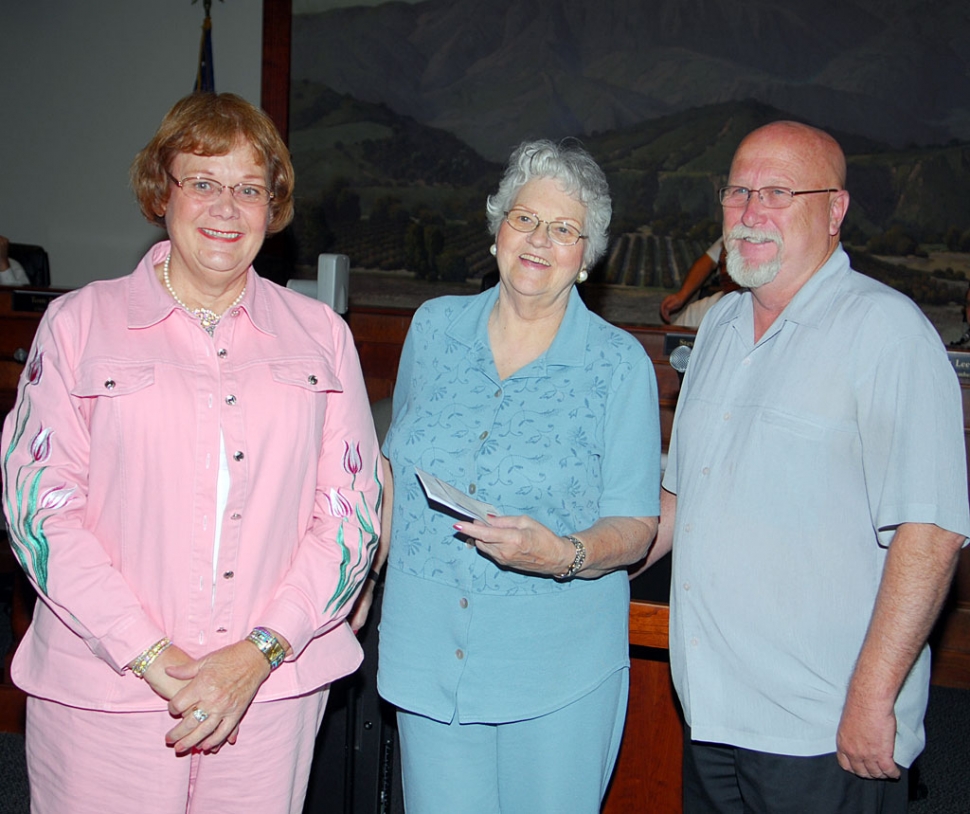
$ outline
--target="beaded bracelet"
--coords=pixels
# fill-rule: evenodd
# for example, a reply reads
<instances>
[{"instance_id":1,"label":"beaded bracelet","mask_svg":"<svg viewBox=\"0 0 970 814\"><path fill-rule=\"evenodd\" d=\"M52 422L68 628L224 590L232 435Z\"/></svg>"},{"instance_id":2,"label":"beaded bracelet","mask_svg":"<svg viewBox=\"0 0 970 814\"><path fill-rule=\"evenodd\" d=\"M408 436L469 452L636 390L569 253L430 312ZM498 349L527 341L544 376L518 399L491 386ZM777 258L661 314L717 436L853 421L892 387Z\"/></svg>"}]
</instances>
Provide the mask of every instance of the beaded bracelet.
<instances>
[{"instance_id":1,"label":"beaded bracelet","mask_svg":"<svg viewBox=\"0 0 970 814\"><path fill-rule=\"evenodd\" d=\"M574 536L570 535L564 535L565 539L574 545L575 549L575 556L573 562L566 571L555 576L556 579L563 581L572 579L581 569L585 563L587 552L586 548L583 542Z\"/></svg>"},{"instance_id":2,"label":"beaded bracelet","mask_svg":"<svg viewBox=\"0 0 970 814\"><path fill-rule=\"evenodd\" d=\"M255 627L247 637L247 641L251 642L263 653L270 665L271 671L276 669L283 661L285 656L285 651L278 638L265 628L259 627Z\"/></svg>"},{"instance_id":3,"label":"beaded bracelet","mask_svg":"<svg viewBox=\"0 0 970 814\"><path fill-rule=\"evenodd\" d=\"M150 666L160 654L173 644L167 636L157 642L151 647L142 652L131 664L130 668L133 674L140 678L144 678L145 673Z\"/></svg>"}]
</instances>

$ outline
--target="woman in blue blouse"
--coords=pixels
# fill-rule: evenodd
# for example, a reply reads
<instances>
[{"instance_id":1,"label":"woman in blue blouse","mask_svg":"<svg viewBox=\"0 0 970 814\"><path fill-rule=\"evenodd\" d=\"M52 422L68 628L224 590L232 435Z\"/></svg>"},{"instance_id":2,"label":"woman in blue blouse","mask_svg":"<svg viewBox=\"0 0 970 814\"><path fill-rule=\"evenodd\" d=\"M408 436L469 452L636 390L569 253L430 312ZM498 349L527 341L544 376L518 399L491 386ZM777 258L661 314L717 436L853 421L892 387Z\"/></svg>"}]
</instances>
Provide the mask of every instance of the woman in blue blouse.
<instances>
[{"instance_id":1,"label":"woman in blue blouse","mask_svg":"<svg viewBox=\"0 0 970 814\"><path fill-rule=\"evenodd\" d=\"M487 210L500 277L497 287L472 297L444 297L425 303L415 314L403 350L393 402L393 419L383 450L391 468L384 501L393 508L380 636L379 691L399 708L405 800L409 814L598 812L620 744L628 692L628 565L643 558L655 533L659 508L660 439L656 385L651 362L635 339L589 312L574 289L606 249L611 203L604 173L579 145L536 141L518 146ZM458 518L431 507L414 473L417 466L498 509L488 524Z\"/></svg>"}]
</instances>

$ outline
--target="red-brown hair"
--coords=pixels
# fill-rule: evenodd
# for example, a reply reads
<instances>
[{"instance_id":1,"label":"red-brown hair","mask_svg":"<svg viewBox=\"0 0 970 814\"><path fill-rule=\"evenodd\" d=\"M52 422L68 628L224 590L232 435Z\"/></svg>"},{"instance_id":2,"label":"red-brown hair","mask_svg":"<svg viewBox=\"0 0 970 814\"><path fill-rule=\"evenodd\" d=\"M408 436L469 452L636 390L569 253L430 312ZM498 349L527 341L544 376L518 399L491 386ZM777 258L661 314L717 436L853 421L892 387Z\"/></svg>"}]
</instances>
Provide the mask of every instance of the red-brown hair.
<instances>
[{"instance_id":1,"label":"red-brown hair","mask_svg":"<svg viewBox=\"0 0 970 814\"><path fill-rule=\"evenodd\" d=\"M266 169L268 187L275 197L271 200L267 234L273 234L285 228L293 218L294 170L286 147L269 117L262 111L237 95L205 92L192 94L178 101L166 115L154 136L136 157L130 169L130 181L144 216L153 224L164 226L164 212L171 192L170 167L176 155L186 153L204 156L218 156L228 154L240 143L250 146L258 164Z\"/></svg>"}]
</instances>

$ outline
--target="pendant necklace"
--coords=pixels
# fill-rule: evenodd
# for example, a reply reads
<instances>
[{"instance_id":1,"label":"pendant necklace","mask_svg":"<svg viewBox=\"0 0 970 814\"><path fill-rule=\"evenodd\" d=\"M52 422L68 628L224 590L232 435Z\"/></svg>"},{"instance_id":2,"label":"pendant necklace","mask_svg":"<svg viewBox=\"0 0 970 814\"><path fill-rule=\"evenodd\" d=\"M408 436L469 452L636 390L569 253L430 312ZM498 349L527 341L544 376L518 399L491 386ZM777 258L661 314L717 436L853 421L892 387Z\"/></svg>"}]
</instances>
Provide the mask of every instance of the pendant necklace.
<instances>
[{"instance_id":1,"label":"pendant necklace","mask_svg":"<svg viewBox=\"0 0 970 814\"><path fill-rule=\"evenodd\" d=\"M241 302L246 292L246 286L236 298L225 310L222 314L217 314L211 310L203 307L192 309L182 301L176 293L171 283L169 273L171 254L170 252L163 263L163 281L168 291L178 305L182 307L184 310L198 319L202 328L212 337L216 326L225 314Z\"/></svg>"}]
</instances>

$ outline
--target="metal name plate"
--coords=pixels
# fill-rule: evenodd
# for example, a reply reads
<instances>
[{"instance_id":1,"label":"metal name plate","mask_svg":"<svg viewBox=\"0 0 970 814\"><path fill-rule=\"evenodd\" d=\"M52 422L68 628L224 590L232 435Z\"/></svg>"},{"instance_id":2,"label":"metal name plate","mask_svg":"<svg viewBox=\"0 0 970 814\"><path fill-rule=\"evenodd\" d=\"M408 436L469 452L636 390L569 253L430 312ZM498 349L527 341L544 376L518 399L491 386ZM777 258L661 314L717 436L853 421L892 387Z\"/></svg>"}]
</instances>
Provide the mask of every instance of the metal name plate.
<instances>
[{"instance_id":1,"label":"metal name plate","mask_svg":"<svg viewBox=\"0 0 970 814\"><path fill-rule=\"evenodd\" d=\"M13 290L11 300L11 310L15 312L44 313L51 301L61 295L64 291L22 290Z\"/></svg>"},{"instance_id":2,"label":"metal name plate","mask_svg":"<svg viewBox=\"0 0 970 814\"><path fill-rule=\"evenodd\" d=\"M948 351L948 357L956 373L961 380L970 380L970 352L956 351Z\"/></svg>"},{"instance_id":3,"label":"metal name plate","mask_svg":"<svg viewBox=\"0 0 970 814\"><path fill-rule=\"evenodd\" d=\"M671 353L676 347L685 346L692 349L697 335L693 333L668 333L664 335L663 352L664 356L669 357Z\"/></svg>"}]
</instances>

